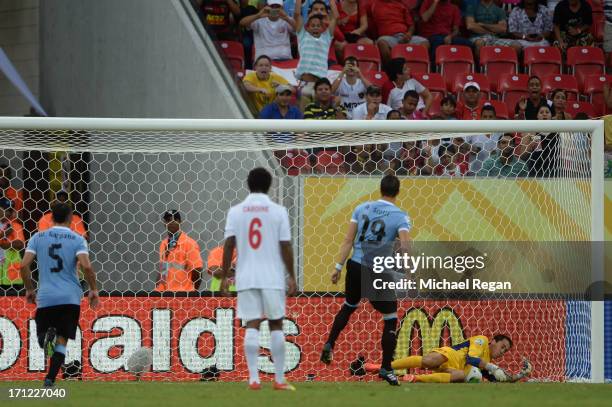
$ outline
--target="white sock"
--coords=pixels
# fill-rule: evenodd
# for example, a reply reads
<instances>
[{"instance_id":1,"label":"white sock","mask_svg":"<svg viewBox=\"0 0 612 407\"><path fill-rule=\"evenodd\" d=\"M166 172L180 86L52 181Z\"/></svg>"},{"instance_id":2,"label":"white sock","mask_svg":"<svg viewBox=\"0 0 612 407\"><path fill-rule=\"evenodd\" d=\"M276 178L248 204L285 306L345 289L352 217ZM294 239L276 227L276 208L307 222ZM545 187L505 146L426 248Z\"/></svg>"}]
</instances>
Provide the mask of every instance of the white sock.
<instances>
[{"instance_id":1,"label":"white sock","mask_svg":"<svg viewBox=\"0 0 612 407\"><path fill-rule=\"evenodd\" d=\"M244 342L244 350L247 362L248 369L249 373L249 383L259 383L258 363L259 349L259 330L252 328L247 328L245 333Z\"/></svg>"},{"instance_id":2,"label":"white sock","mask_svg":"<svg viewBox=\"0 0 612 407\"><path fill-rule=\"evenodd\" d=\"M282 330L271 330L271 344L270 348L272 355L274 363L275 371L275 381L280 384L285 383L284 376L285 352L285 338L284 334Z\"/></svg>"}]
</instances>

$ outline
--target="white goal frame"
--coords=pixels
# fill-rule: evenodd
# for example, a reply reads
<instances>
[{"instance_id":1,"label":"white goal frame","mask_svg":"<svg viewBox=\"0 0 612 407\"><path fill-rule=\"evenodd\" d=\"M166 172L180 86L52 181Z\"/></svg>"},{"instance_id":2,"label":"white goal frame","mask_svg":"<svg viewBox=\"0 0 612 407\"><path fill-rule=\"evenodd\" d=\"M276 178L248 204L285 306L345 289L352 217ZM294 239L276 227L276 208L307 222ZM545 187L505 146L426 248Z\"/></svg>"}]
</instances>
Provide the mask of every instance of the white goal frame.
<instances>
[{"instance_id":1,"label":"white goal frame","mask_svg":"<svg viewBox=\"0 0 612 407\"><path fill-rule=\"evenodd\" d=\"M223 119L142 119L120 118L47 118L25 117L2 117L0 121L0 130L85 130L128 131L181 131L261 133L276 132L305 132L309 133L338 132L383 132L475 134L498 132L584 132L592 134L591 155L591 242L604 242L604 208L603 204L604 192L604 120L534 121L508 120L478 121L409 121L403 120L393 121L349 121L329 120L323 121L285 120ZM604 383L604 301L591 301L591 341L590 358L591 372L590 383ZM592 282L604 282L603 253L594 254L592 272ZM594 294L603 300L602 284ZM49 151L59 149L50 147ZM251 147L245 144L245 150ZM363 144L357 141L352 144ZM30 149L24 146L23 150Z\"/></svg>"}]
</instances>

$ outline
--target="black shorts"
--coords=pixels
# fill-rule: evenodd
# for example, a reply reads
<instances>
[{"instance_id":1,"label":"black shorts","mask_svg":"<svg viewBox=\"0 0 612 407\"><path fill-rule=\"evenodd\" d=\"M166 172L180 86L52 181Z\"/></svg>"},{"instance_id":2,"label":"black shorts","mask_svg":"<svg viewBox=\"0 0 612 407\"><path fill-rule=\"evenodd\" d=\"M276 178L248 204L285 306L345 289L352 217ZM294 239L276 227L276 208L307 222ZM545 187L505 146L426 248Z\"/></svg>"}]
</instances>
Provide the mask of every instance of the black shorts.
<instances>
[{"instance_id":1,"label":"black shorts","mask_svg":"<svg viewBox=\"0 0 612 407\"><path fill-rule=\"evenodd\" d=\"M360 264L352 260L348 260L346 268L347 270L345 280L345 301L350 305L357 305L360 301L364 292L367 294L368 290L362 291L362 281L371 284L371 278L374 274L371 270L367 270ZM397 300L374 300L371 298L367 298L373 307L373 308L383 314L389 314L397 312Z\"/></svg>"},{"instance_id":2,"label":"black shorts","mask_svg":"<svg viewBox=\"0 0 612 407\"><path fill-rule=\"evenodd\" d=\"M80 315L80 306L72 304L66 304L40 308L36 310L35 320L37 327L37 335L39 338L44 337L49 327L55 327L57 336L61 336L67 339L75 339Z\"/></svg>"}]
</instances>

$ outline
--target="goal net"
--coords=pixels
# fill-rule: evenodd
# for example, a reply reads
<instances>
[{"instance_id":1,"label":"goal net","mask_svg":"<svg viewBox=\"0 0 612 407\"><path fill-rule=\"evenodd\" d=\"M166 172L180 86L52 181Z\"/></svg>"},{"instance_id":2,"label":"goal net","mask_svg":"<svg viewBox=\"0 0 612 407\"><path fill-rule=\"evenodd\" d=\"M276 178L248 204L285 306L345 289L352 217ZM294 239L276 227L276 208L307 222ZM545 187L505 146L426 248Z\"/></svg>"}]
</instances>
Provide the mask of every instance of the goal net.
<instances>
[{"instance_id":1,"label":"goal net","mask_svg":"<svg viewBox=\"0 0 612 407\"><path fill-rule=\"evenodd\" d=\"M265 166L275 175L270 197L289 209L300 295L288 299L284 328L287 344L286 370L289 380L375 380L352 374L351 363L360 357L371 362L380 361L380 315L364 301L337 342L331 367L320 364L319 355L334 317L343 302L343 282L335 286L329 280L354 207L361 202L378 199L381 175L395 173L402 181L397 203L411 218L412 255L435 260L406 276L418 285L397 291L399 327L396 357L426 354L434 348L456 344L472 335L510 335L515 345L497 364L516 373L524 356L534 364L533 380L603 380L603 302L595 282L603 281L601 255L592 245L603 240L603 127L601 122L518 122L514 121L442 122L383 121L379 122L305 121L75 119L0 118L1 194L11 203L1 208L3 245L0 256L0 380L38 380L44 377L45 357L36 340L35 307L25 303L18 267L22 252L5 243L21 239L25 242L41 227L41 219L64 190L86 232L102 298L101 307L94 311L83 301L77 338L69 343L64 377L87 380L132 380L126 361L142 346L152 349L152 367L141 380L198 380L212 376L216 367L220 380L244 380L247 374L242 345L243 332L236 318L235 298L218 296L219 281L216 276L227 210L247 196L246 175L254 167ZM169 209L180 212L182 233L194 239L200 250L194 255L160 253L160 244L169 237L162 216ZM264 373L273 373L267 328L264 322L258 368ZM471 265L457 268L459 257L486 257L484 270ZM172 266L187 276L175 286L164 280ZM201 277L189 271L198 267L198 258L203 259Z\"/></svg>"}]
</instances>

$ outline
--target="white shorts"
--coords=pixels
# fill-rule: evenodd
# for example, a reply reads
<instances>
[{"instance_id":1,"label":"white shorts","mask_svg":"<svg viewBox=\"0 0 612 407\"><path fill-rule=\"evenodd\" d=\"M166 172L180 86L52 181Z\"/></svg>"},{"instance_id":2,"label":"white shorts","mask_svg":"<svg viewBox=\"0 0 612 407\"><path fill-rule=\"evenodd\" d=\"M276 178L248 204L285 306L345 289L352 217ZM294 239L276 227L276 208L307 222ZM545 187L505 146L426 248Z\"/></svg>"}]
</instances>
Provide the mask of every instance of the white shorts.
<instances>
[{"instance_id":1,"label":"white shorts","mask_svg":"<svg viewBox=\"0 0 612 407\"><path fill-rule=\"evenodd\" d=\"M285 303L286 301L285 290L277 289L249 289L237 292L237 315L244 323L250 321L260 319L276 320L284 318L285 314Z\"/></svg>"}]
</instances>

